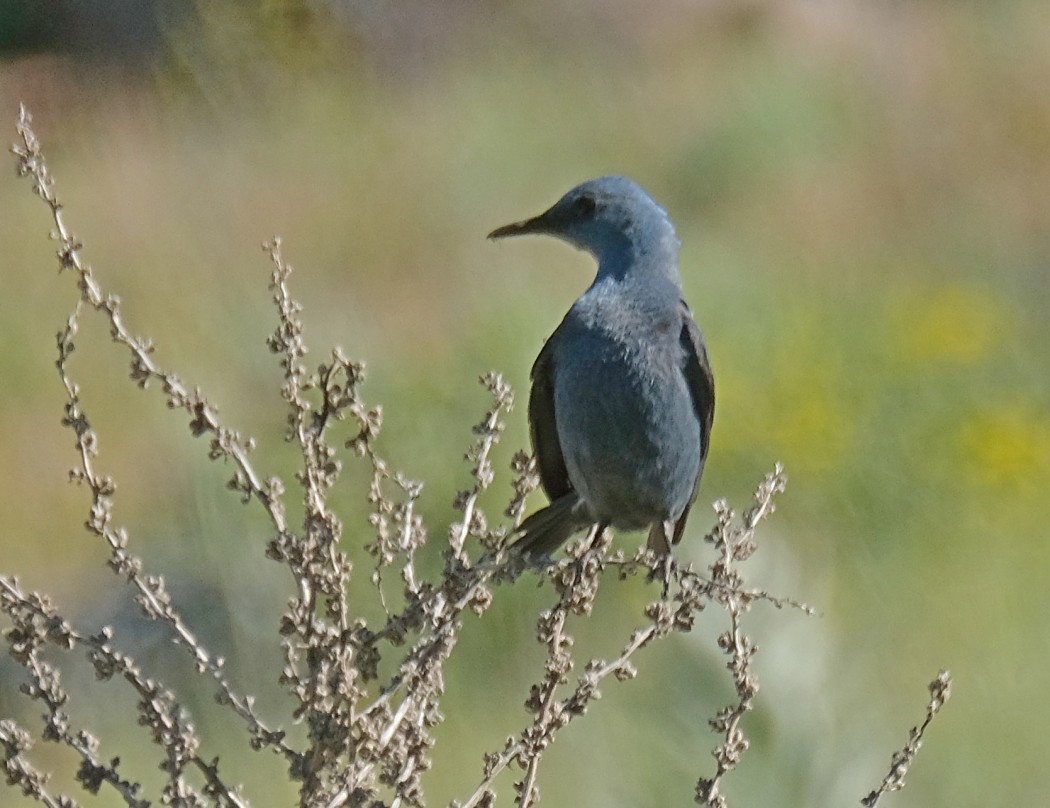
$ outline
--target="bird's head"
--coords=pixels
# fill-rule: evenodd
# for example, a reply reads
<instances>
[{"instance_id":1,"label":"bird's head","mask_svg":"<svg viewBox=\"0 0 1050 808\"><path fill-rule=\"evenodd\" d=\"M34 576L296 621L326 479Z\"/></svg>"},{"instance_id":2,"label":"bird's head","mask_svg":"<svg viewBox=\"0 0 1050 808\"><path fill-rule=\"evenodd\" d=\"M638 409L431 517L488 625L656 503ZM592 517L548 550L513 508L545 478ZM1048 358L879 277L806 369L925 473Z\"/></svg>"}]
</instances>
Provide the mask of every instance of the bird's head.
<instances>
[{"instance_id":1,"label":"bird's head","mask_svg":"<svg viewBox=\"0 0 1050 808\"><path fill-rule=\"evenodd\" d=\"M669 259L672 266L677 255L678 239L666 212L638 185L626 177L609 176L587 181L573 188L549 209L535 217L498 228L487 236L492 239L535 233L551 235L563 239L579 249L589 252L599 261L600 273L608 272L617 274L650 258L657 260Z\"/></svg>"}]
</instances>

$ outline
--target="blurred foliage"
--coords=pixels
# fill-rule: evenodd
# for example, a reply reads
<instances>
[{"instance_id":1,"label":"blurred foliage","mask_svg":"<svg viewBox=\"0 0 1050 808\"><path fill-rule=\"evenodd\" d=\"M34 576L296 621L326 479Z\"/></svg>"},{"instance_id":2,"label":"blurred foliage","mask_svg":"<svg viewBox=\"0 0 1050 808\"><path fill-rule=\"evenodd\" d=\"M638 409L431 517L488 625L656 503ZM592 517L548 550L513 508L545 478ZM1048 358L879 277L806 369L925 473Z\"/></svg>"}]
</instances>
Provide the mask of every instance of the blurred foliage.
<instances>
[{"instance_id":1,"label":"blurred foliage","mask_svg":"<svg viewBox=\"0 0 1050 808\"><path fill-rule=\"evenodd\" d=\"M290 476L296 462L283 445L277 371L262 342L272 324L261 241L281 233L316 351L336 342L369 362L372 399L385 405L387 456L413 478L424 480L435 554L467 467L455 464L487 402L473 379L491 367L506 372L520 401L501 452L526 445L524 405L530 361L593 271L588 258L542 240L495 246L482 239L492 227L540 210L581 178L614 172L632 175L665 204L680 230L685 291L708 338L719 387L719 410L701 500L727 496L739 506L776 459L792 478L758 556L755 583L815 604L822 618L755 611L763 706L749 723L755 746L729 791L738 804L825 805L858 799L881 778L890 753L921 714L925 684L940 666L952 669L957 696L931 732L898 805L1040 804L1050 787L1042 723L1012 717L1050 713L1050 651L1046 480L1050 471L1050 282L1050 11L1043 1L870 3L557 4L370 4L207 3L167 21L146 73L43 49L0 63L0 104L12 133L18 100L33 110L73 226L104 283L121 296L134 327L156 339L163 360L222 401L225 420L260 438L260 463ZM265 671L277 661L273 637L284 581L261 556L266 524L223 492L224 475L158 403L126 382L124 359L87 329L76 360L123 515L141 551L201 613L202 629L267 705L282 703ZM118 622L133 648L156 645L78 530L86 499L63 482L72 441L62 430L52 339L76 293L55 268L44 209L11 174L0 182L0 336L3 565L99 622ZM607 689L605 702L560 742L543 793L552 804L681 803L708 762L705 720L728 694L719 659L697 637L644 656L639 681ZM432 783L435 800L462 793L490 751L524 719L520 705L540 654L532 633L543 596L522 580L468 634L449 686L448 719ZM647 593L613 585L592 644L631 624ZM348 543L368 532L359 470L350 465L343 484ZM710 510L697 506L685 553L700 558ZM18 709L14 683L0 664L0 713ZM39 21L2 2L0 17L42 32ZM153 760L130 729L119 755ZM251 753L230 738L223 757L251 765ZM497 483L487 506L495 519L506 491ZM113 718L84 706L96 726Z\"/></svg>"},{"instance_id":2,"label":"blurred foliage","mask_svg":"<svg viewBox=\"0 0 1050 808\"><path fill-rule=\"evenodd\" d=\"M50 0L45 3L34 3L23 0L0 0L0 55L39 52L75 53L81 58L94 62L96 68L103 62L112 62L125 69L148 63L166 50L168 33L174 24L191 17L193 6L189 0Z\"/></svg>"}]
</instances>

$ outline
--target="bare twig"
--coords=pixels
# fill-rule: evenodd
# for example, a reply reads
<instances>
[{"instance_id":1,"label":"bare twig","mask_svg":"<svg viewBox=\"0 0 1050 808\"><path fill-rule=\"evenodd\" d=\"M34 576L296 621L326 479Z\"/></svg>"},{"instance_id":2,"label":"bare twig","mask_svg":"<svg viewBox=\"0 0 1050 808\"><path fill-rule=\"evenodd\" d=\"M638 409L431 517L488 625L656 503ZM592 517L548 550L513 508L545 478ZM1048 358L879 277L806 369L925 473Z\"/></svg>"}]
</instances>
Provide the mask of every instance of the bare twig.
<instances>
[{"instance_id":1,"label":"bare twig","mask_svg":"<svg viewBox=\"0 0 1050 808\"><path fill-rule=\"evenodd\" d=\"M79 466L70 473L73 481L89 487L92 501L86 527L105 542L110 552L109 567L136 588L138 602L146 616L169 626L176 642L192 654L197 672L213 677L218 686L217 701L230 707L249 727L254 745L269 746L292 761L296 754L283 743L283 732L266 729L254 713L251 697L236 694L225 675L223 660L212 655L203 647L175 609L162 576L145 574L141 560L128 552L129 537L125 529L113 526L113 496L117 487L112 478L95 469L99 441L81 405L79 386L69 375L68 364L75 349L73 339L79 329L79 318L85 304L107 318L112 339L131 351L131 378L144 389L152 379L160 382L170 408L184 410L192 416L190 427L194 435L213 432L212 456L231 456L237 463L241 474L259 493L276 524L283 525L283 509L272 495L273 486L263 487L246 457L252 442L242 443L237 434L220 426L215 419L215 409L197 389L191 394L175 375L162 370L154 363L152 341L133 337L121 317L119 298L104 293L89 265L80 256L81 243L69 230L38 140L31 127L31 118L23 105L17 128L22 143L14 147L20 175L34 178L33 189L49 207L56 229L53 235L61 244L58 254L60 269L77 273L80 296L57 339L59 355L57 365L67 399L63 423L75 432Z\"/></svg>"},{"instance_id":2,"label":"bare twig","mask_svg":"<svg viewBox=\"0 0 1050 808\"><path fill-rule=\"evenodd\" d=\"M952 679L948 670L942 670L928 685L930 699L927 705L925 718L921 725L911 728L908 741L903 748L893 754L888 772L879 787L871 792L861 800L861 804L869 808L876 806L883 794L904 789L906 776L921 746L926 730L951 696Z\"/></svg>"}]
</instances>

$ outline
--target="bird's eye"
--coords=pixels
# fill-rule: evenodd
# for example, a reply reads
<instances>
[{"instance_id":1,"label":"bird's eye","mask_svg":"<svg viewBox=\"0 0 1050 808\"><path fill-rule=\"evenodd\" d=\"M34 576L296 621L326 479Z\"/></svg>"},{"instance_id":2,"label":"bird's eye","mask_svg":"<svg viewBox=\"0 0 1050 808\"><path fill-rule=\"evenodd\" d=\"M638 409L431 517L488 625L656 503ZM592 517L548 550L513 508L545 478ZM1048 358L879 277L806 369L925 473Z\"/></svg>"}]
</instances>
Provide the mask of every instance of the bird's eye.
<instances>
[{"instance_id":1,"label":"bird's eye","mask_svg":"<svg viewBox=\"0 0 1050 808\"><path fill-rule=\"evenodd\" d=\"M574 201L574 208L579 216L588 218L594 215L597 206L594 197L587 195L582 195Z\"/></svg>"}]
</instances>

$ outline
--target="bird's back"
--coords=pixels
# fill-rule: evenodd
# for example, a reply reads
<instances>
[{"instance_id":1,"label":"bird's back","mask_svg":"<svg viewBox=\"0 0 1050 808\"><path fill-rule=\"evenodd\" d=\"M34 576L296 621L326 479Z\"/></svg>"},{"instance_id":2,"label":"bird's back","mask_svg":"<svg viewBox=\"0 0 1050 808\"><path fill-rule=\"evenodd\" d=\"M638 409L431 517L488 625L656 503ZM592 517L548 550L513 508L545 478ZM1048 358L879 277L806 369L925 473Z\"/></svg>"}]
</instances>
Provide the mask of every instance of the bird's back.
<instances>
[{"instance_id":1,"label":"bird's back","mask_svg":"<svg viewBox=\"0 0 1050 808\"><path fill-rule=\"evenodd\" d=\"M625 529L641 529L657 521L674 520L686 509L693 495L702 460L701 426L683 370L686 359L681 343L682 310L676 295L672 302L641 299L620 283L594 286L576 302L552 338L554 410L559 443L570 482L592 511L596 521L606 521Z\"/></svg>"}]
</instances>

